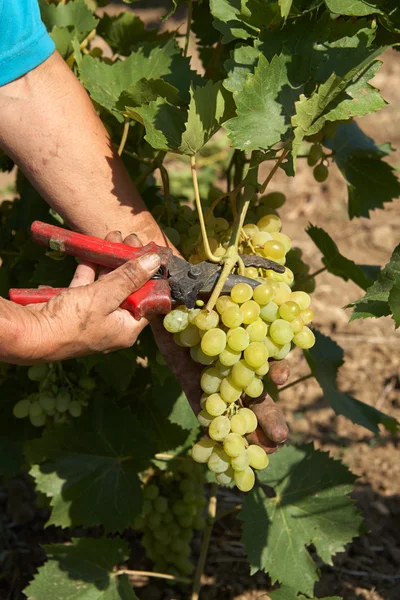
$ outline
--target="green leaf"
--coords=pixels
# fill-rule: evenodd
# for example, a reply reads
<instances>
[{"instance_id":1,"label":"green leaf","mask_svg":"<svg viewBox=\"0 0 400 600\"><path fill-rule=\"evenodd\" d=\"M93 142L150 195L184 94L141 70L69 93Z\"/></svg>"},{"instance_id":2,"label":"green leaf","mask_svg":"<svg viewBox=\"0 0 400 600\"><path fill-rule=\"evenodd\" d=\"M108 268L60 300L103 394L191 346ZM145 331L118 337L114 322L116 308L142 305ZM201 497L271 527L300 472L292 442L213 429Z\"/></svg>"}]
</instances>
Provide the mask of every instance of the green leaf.
<instances>
[{"instance_id":1,"label":"green leaf","mask_svg":"<svg viewBox=\"0 0 400 600\"><path fill-rule=\"evenodd\" d=\"M343 256L339 251L338 247L328 233L321 228L314 226L311 223L306 230L306 231L320 251L323 255L322 261L330 273L340 277L346 281L351 280L365 290L374 282L365 273L362 268L353 261Z\"/></svg>"},{"instance_id":2,"label":"green leaf","mask_svg":"<svg viewBox=\"0 0 400 600\"><path fill-rule=\"evenodd\" d=\"M155 101L151 102L147 105L135 108L127 108L126 112L129 117L138 121L143 124L146 130L145 140L155 149L180 153L181 144L187 118L187 111L171 105L162 98L159 98Z\"/></svg>"},{"instance_id":3,"label":"green leaf","mask_svg":"<svg viewBox=\"0 0 400 600\"><path fill-rule=\"evenodd\" d=\"M239 3L228 0L210 0L210 9L214 19L214 27L223 34L222 42L227 43L237 38L242 39L247 39L250 37L256 37L259 30L259 28L251 24L253 20L249 14L250 22L246 22L244 14L242 12L242 7L247 9L248 0ZM255 0L253 4L260 3L260 0Z\"/></svg>"},{"instance_id":4,"label":"green leaf","mask_svg":"<svg viewBox=\"0 0 400 600\"><path fill-rule=\"evenodd\" d=\"M397 276L394 284L389 294L388 302L390 308L392 312L392 317L395 322L396 329L400 326L400 275Z\"/></svg>"},{"instance_id":5,"label":"green leaf","mask_svg":"<svg viewBox=\"0 0 400 600\"><path fill-rule=\"evenodd\" d=\"M375 3L365 0L325 0L326 5L331 12L342 15L355 16L365 16L378 13L378 14L382 14L382 11L377 7Z\"/></svg>"},{"instance_id":6,"label":"green leaf","mask_svg":"<svg viewBox=\"0 0 400 600\"><path fill-rule=\"evenodd\" d=\"M363 216L368 217L371 210L384 207L384 203L389 202L400 196L400 183L395 171L390 165L381 159L388 153L381 147L377 147L371 138L365 135L355 122L349 124L337 126L335 138L323 141L327 147L334 151L334 159L342 173L348 185L348 208L350 218Z\"/></svg>"},{"instance_id":7,"label":"green leaf","mask_svg":"<svg viewBox=\"0 0 400 600\"><path fill-rule=\"evenodd\" d=\"M286 19L289 16L293 0L279 0L279 4L282 18Z\"/></svg>"},{"instance_id":8,"label":"green leaf","mask_svg":"<svg viewBox=\"0 0 400 600\"><path fill-rule=\"evenodd\" d=\"M56 597L61 600L113 600L138 600L126 574L118 575L114 572L115 565L125 562L129 557L129 548L126 542L117 538L73 539L71 545L59 544L43 546L47 553L48 559L44 566L40 567L33 580L23 592L29 600L52 600Z\"/></svg>"},{"instance_id":9,"label":"green leaf","mask_svg":"<svg viewBox=\"0 0 400 600\"><path fill-rule=\"evenodd\" d=\"M175 87L160 79L148 79L142 78L136 83L132 85L126 90L122 92L116 105L117 109L122 112L126 112L127 108L132 108L147 104L160 98L164 98L169 103L174 104L178 102L179 92Z\"/></svg>"},{"instance_id":10,"label":"green leaf","mask_svg":"<svg viewBox=\"0 0 400 600\"><path fill-rule=\"evenodd\" d=\"M49 4L44 0L39 0L42 20L49 31L55 26L62 28L71 27L81 33L87 34L95 28L99 21L88 7L85 0L75 0L66 4L58 4L57 6L53 4Z\"/></svg>"},{"instance_id":11,"label":"green leaf","mask_svg":"<svg viewBox=\"0 0 400 600\"><path fill-rule=\"evenodd\" d=\"M272 592L268 592L268 597L272 600L343 600L343 598L338 596L331 597L315 598L314 597L310 599L307 595L307 597L301 594L298 595L295 589L284 586L279 589Z\"/></svg>"},{"instance_id":12,"label":"green leaf","mask_svg":"<svg viewBox=\"0 0 400 600\"><path fill-rule=\"evenodd\" d=\"M161 79L178 89L181 100L189 103L190 95L189 90L191 81L198 79L196 72L190 70L190 63L188 58L184 57L175 40L170 40L163 45L154 46L146 43L136 51L131 54L125 60L121 60L111 65L89 56L83 57L80 69L80 79L89 92L93 100L111 112L119 121L123 122L123 117L117 107L121 93L130 89L143 78L148 80L155 79Z\"/></svg>"},{"instance_id":13,"label":"green leaf","mask_svg":"<svg viewBox=\"0 0 400 600\"><path fill-rule=\"evenodd\" d=\"M253 72L260 54L260 52L258 48L251 46L238 44L232 52L230 58L225 63L225 68L227 72L227 77L224 81L223 84L225 88L232 92L236 92L242 90L248 74Z\"/></svg>"},{"instance_id":14,"label":"green leaf","mask_svg":"<svg viewBox=\"0 0 400 600\"><path fill-rule=\"evenodd\" d=\"M290 118L294 111L295 91L291 88L287 73L287 59L282 56L275 56L270 62L261 54L254 75L248 75L242 90L237 92L234 97L237 109L237 117L232 119L225 125L234 148L249 151L257 149L268 149L284 138L290 127Z\"/></svg>"},{"instance_id":15,"label":"green leaf","mask_svg":"<svg viewBox=\"0 0 400 600\"><path fill-rule=\"evenodd\" d=\"M377 318L390 315L393 311L393 317L397 329L399 325L398 300L398 289L400 277L400 243L394 250L389 263L380 272L379 276L372 286L368 288L365 295L351 304L354 308L350 321L361 318L366 318L373 317Z\"/></svg>"},{"instance_id":16,"label":"green leaf","mask_svg":"<svg viewBox=\"0 0 400 600\"><path fill-rule=\"evenodd\" d=\"M56 46L57 50L64 59L66 59L72 54L73 50L74 43L76 42L80 45L80 38L84 39L82 36L78 36L77 32L75 30L71 30L71 28L54 26L50 32L50 36L53 40Z\"/></svg>"},{"instance_id":17,"label":"green leaf","mask_svg":"<svg viewBox=\"0 0 400 600\"><path fill-rule=\"evenodd\" d=\"M127 409L121 410L111 403L101 404L98 399L95 405L75 423L47 431L41 439L33 441L26 451L31 463L42 463L31 468L31 472L38 490L50 497L52 510L48 523L63 527L104 525L105 531L121 531L130 526L141 509L142 496L140 482L137 474L148 466L154 450L140 423Z\"/></svg>"},{"instance_id":18,"label":"green leaf","mask_svg":"<svg viewBox=\"0 0 400 600\"><path fill-rule=\"evenodd\" d=\"M362 519L349 496L355 477L342 463L329 457L328 453L316 451L311 444L300 447L285 447L271 459L269 467L259 473L259 481L273 488L276 496L270 499L261 487L256 487L245 497L239 517L243 522L243 540L250 563L252 572L262 569L268 572L273 582L278 581L292 589L311 596L318 577L318 569L305 546L314 544L318 554L325 563L332 564L332 555L344 550L346 544L358 535Z\"/></svg>"},{"instance_id":19,"label":"green leaf","mask_svg":"<svg viewBox=\"0 0 400 600\"><path fill-rule=\"evenodd\" d=\"M379 424L383 425L389 432L395 433L398 427L398 422L394 418L389 416L370 405L366 404L339 390L337 386L337 376L339 368L342 366L344 353L342 348L333 340L317 331L314 331L316 339L316 343L309 351L305 352L306 359L314 375L322 389L325 397L333 409L335 413L343 415L353 422L366 428L374 433L379 433Z\"/></svg>"},{"instance_id":20,"label":"green leaf","mask_svg":"<svg viewBox=\"0 0 400 600\"><path fill-rule=\"evenodd\" d=\"M133 12L126 11L116 16L112 16L104 14L97 28L97 34L104 38L114 51L123 56L127 56L134 50L137 45L147 42L159 41L170 34L165 34L161 37L158 33L158 29L146 29L142 20Z\"/></svg>"}]
</instances>

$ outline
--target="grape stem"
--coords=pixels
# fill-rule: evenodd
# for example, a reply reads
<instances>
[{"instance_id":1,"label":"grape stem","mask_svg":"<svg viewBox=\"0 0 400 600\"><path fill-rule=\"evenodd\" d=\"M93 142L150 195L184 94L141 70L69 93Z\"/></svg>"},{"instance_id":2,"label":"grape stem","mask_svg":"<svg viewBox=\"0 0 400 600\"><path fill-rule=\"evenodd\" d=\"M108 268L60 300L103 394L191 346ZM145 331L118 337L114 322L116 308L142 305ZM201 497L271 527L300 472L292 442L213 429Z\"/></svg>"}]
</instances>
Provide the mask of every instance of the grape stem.
<instances>
[{"instance_id":1,"label":"grape stem","mask_svg":"<svg viewBox=\"0 0 400 600\"><path fill-rule=\"evenodd\" d=\"M181 576L175 576L170 574L148 571L121 569L114 573L115 576L123 575L124 574L132 576L149 577L159 578L164 579L182 582L183 583L191 584L192 580L188 578Z\"/></svg>"},{"instance_id":2,"label":"grape stem","mask_svg":"<svg viewBox=\"0 0 400 600\"><path fill-rule=\"evenodd\" d=\"M126 116L124 125L123 132L118 150L118 155L121 156L123 152L128 136L130 123L130 118Z\"/></svg>"},{"instance_id":3,"label":"grape stem","mask_svg":"<svg viewBox=\"0 0 400 600\"><path fill-rule=\"evenodd\" d=\"M197 211L198 213L203 242L205 253L208 260L215 263L219 263L221 258L214 256L209 245L209 244L201 202L198 184L196 165L196 158L194 154L190 158L193 186Z\"/></svg>"},{"instance_id":4,"label":"grape stem","mask_svg":"<svg viewBox=\"0 0 400 600\"><path fill-rule=\"evenodd\" d=\"M191 26L193 10L193 0L188 0L187 26L186 28L185 39L184 56L186 57L188 54L190 39Z\"/></svg>"},{"instance_id":5,"label":"grape stem","mask_svg":"<svg viewBox=\"0 0 400 600\"><path fill-rule=\"evenodd\" d=\"M159 169L163 186L163 191L165 203L165 209L167 220L167 224L169 228L171 225L171 212L172 214L171 205L170 193L169 176L167 170L161 162L159 165Z\"/></svg>"},{"instance_id":6,"label":"grape stem","mask_svg":"<svg viewBox=\"0 0 400 600\"><path fill-rule=\"evenodd\" d=\"M190 457L180 456L176 456L164 453L157 453L154 458L157 460L165 461L176 460L191 460L191 458Z\"/></svg>"},{"instance_id":7,"label":"grape stem","mask_svg":"<svg viewBox=\"0 0 400 600\"><path fill-rule=\"evenodd\" d=\"M284 149L283 151L277 160L274 166L271 170L261 187L260 189L260 193L263 194L268 186L270 182L280 166L283 161L286 157L289 152L289 149Z\"/></svg>"},{"instance_id":8,"label":"grape stem","mask_svg":"<svg viewBox=\"0 0 400 600\"><path fill-rule=\"evenodd\" d=\"M194 578L191 599L189 600L198 600L201 586L201 579L205 565L213 527L216 518L217 500L217 493L218 487L216 483L211 484L210 496L208 506L208 519L204 530L201 551Z\"/></svg>"},{"instance_id":9,"label":"grape stem","mask_svg":"<svg viewBox=\"0 0 400 600\"><path fill-rule=\"evenodd\" d=\"M309 379L310 378L314 377L315 376L311 373L301 377L294 381L280 388L279 389L279 393L288 389L296 385Z\"/></svg>"},{"instance_id":10,"label":"grape stem","mask_svg":"<svg viewBox=\"0 0 400 600\"><path fill-rule=\"evenodd\" d=\"M322 267L313 273L308 275L302 279L302 283L304 283L304 282L314 278L318 275L325 271L327 271L327 267Z\"/></svg>"},{"instance_id":11,"label":"grape stem","mask_svg":"<svg viewBox=\"0 0 400 600\"><path fill-rule=\"evenodd\" d=\"M149 165L148 169L137 178L134 183L137 186L141 183L156 169L162 164L165 157L167 153L164 151L160 151L155 157L154 159Z\"/></svg>"}]
</instances>

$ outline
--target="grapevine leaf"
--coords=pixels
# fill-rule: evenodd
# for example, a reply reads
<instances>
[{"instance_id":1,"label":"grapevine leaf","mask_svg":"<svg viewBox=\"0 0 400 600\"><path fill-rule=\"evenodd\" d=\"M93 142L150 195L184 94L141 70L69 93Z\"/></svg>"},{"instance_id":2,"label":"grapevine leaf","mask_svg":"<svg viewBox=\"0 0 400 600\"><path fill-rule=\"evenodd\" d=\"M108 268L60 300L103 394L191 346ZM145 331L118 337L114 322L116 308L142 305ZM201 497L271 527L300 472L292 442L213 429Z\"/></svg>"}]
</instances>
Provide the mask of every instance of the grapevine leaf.
<instances>
[{"instance_id":1,"label":"grapevine leaf","mask_svg":"<svg viewBox=\"0 0 400 600\"><path fill-rule=\"evenodd\" d=\"M351 304L354 308L350 321L361 318L388 316L393 312L393 318L397 328L399 324L398 319L399 315L398 310L398 291L400 275L400 243L394 250L389 263L383 268L374 284L368 288L365 295Z\"/></svg>"},{"instance_id":2,"label":"grapevine leaf","mask_svg":"<svg viewBox=\"0 0 400 600\"><path fill-rule=\"evenodd\" d=\"M281 13L282 18L286 19L289 15L291 8L293 0L279 0L280 11Z\"/></svg>"},{"instance_id":3,"label":"grapevine leaf","mask_svg":"<svg viewBox=\"0 0 400 600\"><path fill-rule=\"evenodd\" d=\"M365 16L378 13L378 14L382 14L382 11L376 6L375 2L371 2L366 0L351 0L351 2L348 0L325 0L326 5L331 12L342 15L355 16Z\"/></svg>"},{"instance_id":4,"label":"grapevine leaf","mask_svg":"<svg viewBox=\"0 0 400 600\"><path fill-rule=\"evenodd\" d=\"M230 0L210 0L210 9L214 19L214 27L223 34L222 42L227 43L237 38L242 39L247 39L250 37L256 37L259 30L258 27L251 24L254 20L247 9L248 0L246 0L242 3L234 2ZM242 5L250 18L245 20L246 17L242 14ZM260 0L254 0L254 4L260 4Z\"/></svg>"},{"instance_id":5,"label":"grapevine leaf","mask_svg":"<svg viewBox=\"0 0 400 600\"><path fill-rule=\"evenodd\" d=\"M345 545L358 535L362 519L349 496L355 477L345 466L324 452L314 449L312 444L298 447L285 447L270 461L270 466L259 474L259 481L273 488L276 494L274 498L269 498L261 487L256 487L246 496L239 517L243 522L243 540L253 572L262 569L268 572L273 582L278 581L296 591L312 595L314 584L318 578L318 569L305 546L314 544L321 559L328 564L332 564L332 555L344 550Z\"/></svg>"},{"instance_id":6,"label":"grapevine leaf","mask_svg":"<svg viewBox=\"0 0 400 600\"><path fill-rule=\"evenodd\" d=\"M337 386L337 374L339 369L343 363L343 349L333 340L317 331L314 331L316 339L316 343L310 350L305 353L307 361L314 375L322 389L325 397L336 414L342 414L353 422L366 428L374 433L379 433L379 424L383 425L390 433L395 433L398 427L398 422L394 418L389 416L370 405L366 404L339 390Z\"/></svg>"},{"instance_id":7,"label":"grapevine leaf","mask_svg":"<svg viewBox=\"0 0 400 600\"><path fill-rule=\"evenodd\" d=\"M129 557L129 548L126 542L117 538L102 538L98 539L73 539L71 545L59 544L43 546L47 553L48 559L44 566L40 567L33 580L23 592L29 600L52 600L56 597L60 597L61 590L63 600L128 600L138 600L126 574L118 575L113 571L115 565L126 561Z\"/></svg>"},{"instance_id":8,"label":"grapevine leaf","mask_svg":"<svg viewBox=\"0 0 400 600\"><path fill-rule=\"evenodd\" d=\"M180 153L181 144L187 118L187 111L174 106L170 104L161 97L147 105L135 108L126 108L127 115L143 124L146 130L145 140L155 149Z\"/></svg>"},{"instance_id":9,"label":"grapevine leaf","mask_svg":"<svg viewBox=\"0 0 400 600\"><path fill-rule=\"evenodd\" d=\"M233 93L239 91L243 88L247 75L254 72L254 68L260 55L260 51L256 47L238 44L231 53L230 58L225 63L225 68L227 72L227 77L224 81L224 87Z\"/></svg>"},{"instance_id":10,"label":"grapevine leaf","mask_svg":"<svg viewBox=\"0 0 400 600\"><path fill-rule=\"evenodd\" d=\"M388 302L391 310L393 319L395 323L396 328L400 326L400 275L397 276L394 284L389 294Z\"/></svg>"},{"instance_id":11,"label":"grapevine leaf","mask_svg":"<svg viewBox=\"0 0 400 600\"><path fill-rule=\"evenodd\" d=\"M136 83L132 85L126 90L122 92L116 105L117 109L124 113L128 108L132 108L147 104L160 98L164 98L169 104L174 104L178 102L179 92L175 87L160 79L148 79L142 78Z\"/></svg>"},{"instance_id":12,"label":"grapevine leaf","mask_svg":"<svg viewBox=\"0 0 400 600\"><path fill-rule=\"evenodd\" d=\"M339 251L338 247L328 233L321 228L314 226L311 223L306 230L306 231L320 251L323 255L322 261L330 273L340 277L346 281L351 280L365 290L372 285L373 280L368 277L361 267L351 260L343 256Z\"/></svg>"},{"instance_id":13,"label":"grapevine leaf","mask_svg":"<svg viewBox=\"0 0 400 600\"><path fill-rule=\"evenodd\" d=\"M73 47L75 42L80 43L80 38L84 36L78 36L76 31L70 29L72 28L54 26L50 32L50 36L53 40L60 55L65 59L73 52Z\"/></svg>"},{"instance_id":14,"label":"grapevine leaf","mask_svg":"<svg viewBox=\"0 0 400 600\"><path fill-rule=\"evenodd\" d=\"M111 65L89 56L83 57L80 69L80 77L82 82L88 90L93 100L111 112L121 123L124 119L116 107L122 92L128 90L141 79L162 79L179 90L180 98L185 102L189 102L189 95L190 82L197 79L197 74L190 70L189 59L183 56L175 40L171 39L162 45L154 46L146 43L126 58Z\"/></svg>"},{"instance_id":15,"label":"grapevine leaf","mask_svg":"<svg viewBox=\"0 0 400 600\"><path fill-rule=\"evenodd\" d=\"M91 31L97 27L95 26L99 23L99 19L95 18L92 12L88 7L85 0L75 0L66 4L58 4L57 6L53 4L49 4L44 0L40 0L41 17L47 29L51 31L54 26L61 28L71 27L81 34L87 35Z\"/></svg>"},{"instance_id":16,"label":"grapevine leaf","mask_svg":"<svg viewBox=\"0 0 400 600\"><path fill-rule=\"evenodd\" d=\"M377 208L383 208L384 204L400 196L400 182L393 168L381 159L389 152L383 147L378 147L374 144L373 140L364 134L355 122L343 125L338 125L335 137L323 143L334 152L334 159L342 173L348 185L348 209L350 218L359 217L369 217L369 212Z\"/></svg>"},{"instance_id":17,"label":"grapevine leaf","mask_svg":"<svg viewBox=\"0 0 400 600\"><path fill-rule=\"evenodd\" d=\"M290 85L287 73L287 60L282 56L274 56L270 62L261 54L254 74L248 76L241 91L237 92L234 97L238 116L227 122L225 126L228 131L232 144L235 148L247 151L258 149L268 149L283 139L290 126L290 118L294 111L295 92Z\"/></svg>"},{"instance_id":18,"label":"grapevine leaf","mask_svg":"<svg viewBox=\"0 0 400 600\"><path fill-rule=\"evenodd\" d=\"M34 441L27 447L27 454L31 463L38 463L30 470L38 489L51 498L52 511L48 523L63 527L104 525L106 531L121 531L132 524L141 507L141 487L137 473L147 467L154 451L149 438L144 433L141 424L127 409L121 410L112 404L102 404L98 402L78 422L46 432L42 438Z\"/></svg>"},{"instance_id":19,"label":"grapevine leaf","mask_svg":"<svg viewBox=\"0 0 400 600\"><path fill-rule=\"evenodd\" d=\"M325 597L318 599L313 597L312 599L301 594L298 595L295 589L287 587L288 586L284 586L279 589L272 592L268 592L268 597L272 600L343 600L343 598L338 596L330 597Z\"/></svg>"},{"instance_id":20,"label":"grapevine leaf","mask_svg":"<svg viewBox=\"0 0 400 600\"><path fill-rule=\"evenodd\" d=\"M116 16L112 16L104 14L97 28L97 34L104 38L114 51L121 55L126 56L132 52L138 44L145 42L151 42L163 39L158 33L158 29L146 29L142 20L135 13L126 11Z\"/></svg>"}]
</instances>

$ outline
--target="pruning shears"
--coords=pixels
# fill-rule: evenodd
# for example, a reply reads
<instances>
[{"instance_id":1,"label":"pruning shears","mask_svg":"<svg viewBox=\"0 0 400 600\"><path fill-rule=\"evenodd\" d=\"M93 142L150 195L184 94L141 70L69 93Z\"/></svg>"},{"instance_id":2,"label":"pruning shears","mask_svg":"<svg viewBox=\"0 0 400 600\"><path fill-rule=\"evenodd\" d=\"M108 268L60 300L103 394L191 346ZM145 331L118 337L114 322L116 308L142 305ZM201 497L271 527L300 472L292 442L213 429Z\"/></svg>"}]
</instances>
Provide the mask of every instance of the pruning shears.
<instances>
[{"instance_id":1,"label":"pruning shears","mask_svg":"<svg viewBox=\"0 0 400 600\"><path fill-rule=\"evenodd\" d=\"M134 247L121 243L108 242L102 239L74 232L35 220L31 227L32 238L34 242L90 262L97 265L114 269L130 260L151 252L157 253L161 259L161 266L155 276L125 300L121 307L130 311L136 319L156 314L167 314L171 309L173 303L184 304L189 308L194 308L198 297L209 295L220 277L222 265L204 261L194 265L173 254L169 248L159 246L153 242L141 247ZM26 305L47 302L67 288L42 287L37 289L10 289L9 294L10 300L21 305ZM266 258L250 255L241 255L245 266L254 266L258 268L270 269L280 273L284 272L284 267ZM257 281L243 276L230 274L221 292L227 294L238 283L247 283L253 288L260 284Z\"/></svg>"}]
</instances>

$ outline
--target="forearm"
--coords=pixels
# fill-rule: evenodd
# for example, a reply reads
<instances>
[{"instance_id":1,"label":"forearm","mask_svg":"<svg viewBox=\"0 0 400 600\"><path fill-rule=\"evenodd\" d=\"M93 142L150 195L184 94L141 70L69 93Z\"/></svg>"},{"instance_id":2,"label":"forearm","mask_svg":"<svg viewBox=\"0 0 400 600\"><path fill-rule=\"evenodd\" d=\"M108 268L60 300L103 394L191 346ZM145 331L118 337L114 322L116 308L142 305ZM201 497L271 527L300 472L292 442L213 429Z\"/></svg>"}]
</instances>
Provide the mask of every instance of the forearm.
<instances>
[{"instance_id":1,"label":"forearm","mask_svg":"<svg viewBox=\"0 0 400 600\"><path fill-rule=\"evenodd\" d=\"M50 205L65 218L71 227L82 232L103 237L111 230L120 230L124 236L136 232L144 243L152 240L164 246L166 241L157 224L147 210L114 147L85 90L58 54L55 53L44 63L20 79L0 88L0 144L15 161Z\"/></svg>"}]
</instances>

